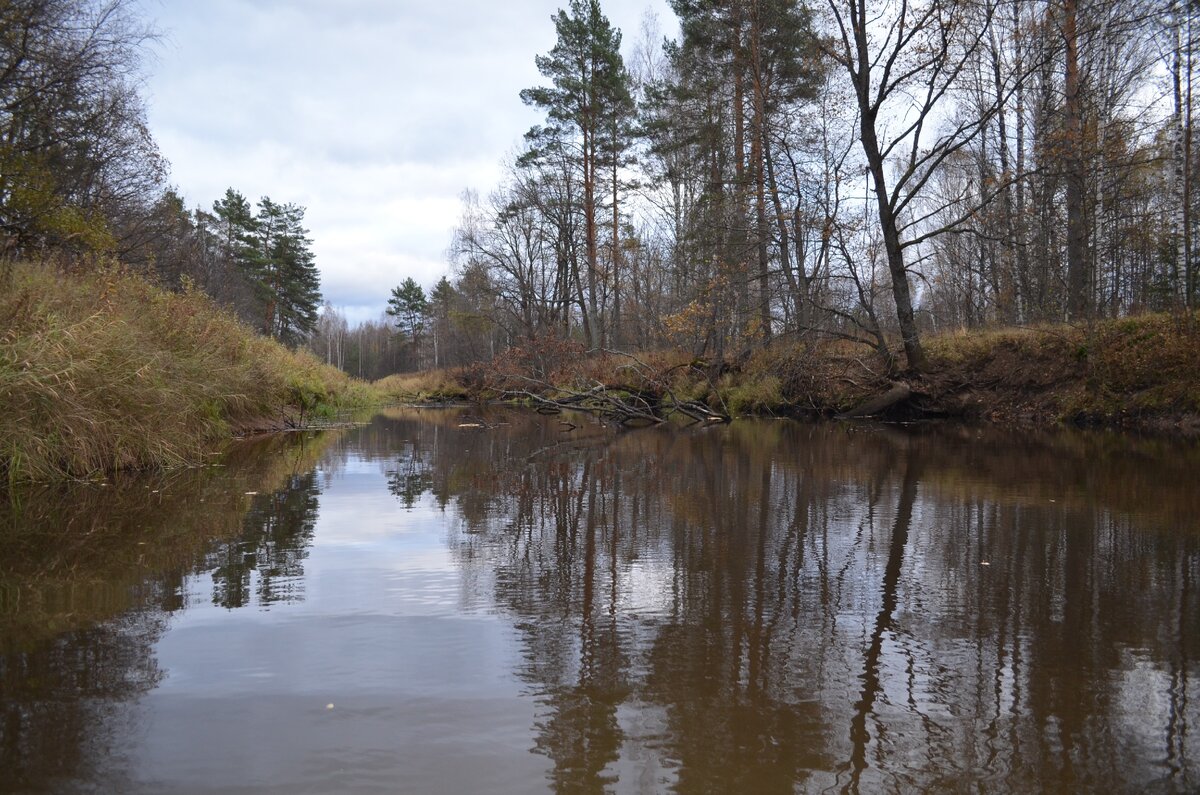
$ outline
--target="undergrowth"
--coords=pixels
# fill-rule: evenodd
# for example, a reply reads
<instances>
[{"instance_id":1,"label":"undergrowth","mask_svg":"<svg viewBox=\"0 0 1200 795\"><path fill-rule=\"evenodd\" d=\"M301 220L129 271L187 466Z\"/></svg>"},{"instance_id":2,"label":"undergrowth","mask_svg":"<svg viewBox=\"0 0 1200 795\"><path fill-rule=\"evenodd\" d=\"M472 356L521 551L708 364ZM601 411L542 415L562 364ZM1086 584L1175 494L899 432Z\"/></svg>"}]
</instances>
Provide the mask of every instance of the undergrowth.
<instances>
[{"instance_id":1,"label":"undergrowth","mask_svg":"<svg viewBox=\"0 0 1200 795\"><path fill-rule=\"evenodd\" d=\"M726 413L827 417L847 412L888 391L897 380L911 384L912 396L906 403L909 416L961 417L1036 424L1060 422L1136 427L1172 431L1200 427L1200 315L1151 314L1075 325L1045 325L929 335L925 341L930 367L921 373L892 372L877 351L847 341L780 338L728 361L704 360L678 350L631 354L586 352L580 343L540 337L508 350L491 362L464 368L392 377L380 383L391 396L403 399L514 399L529 391L553 398L602 385L617 392L655 395L665 407L673 400L703 402Z\"/></svg>"}]
</instances>

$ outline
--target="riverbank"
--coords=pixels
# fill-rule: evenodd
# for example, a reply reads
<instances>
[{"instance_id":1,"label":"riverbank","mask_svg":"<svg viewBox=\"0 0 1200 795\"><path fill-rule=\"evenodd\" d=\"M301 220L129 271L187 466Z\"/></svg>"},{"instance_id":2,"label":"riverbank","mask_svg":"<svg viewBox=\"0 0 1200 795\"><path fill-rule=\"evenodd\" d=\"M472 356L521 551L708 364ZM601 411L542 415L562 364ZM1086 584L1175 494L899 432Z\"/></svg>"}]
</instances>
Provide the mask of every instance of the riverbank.
<instances>
[{"instance_id":1,"label":"riverbank","mask_svg":"<svg viewBox=\"0 0 1200 795\"><path fill-rule=\"evenodd\" d=\"M378 394L368 385L318 361L308 353L295 351L257 335L197 290L178 293L162 290L116 265L94 266L83 272L64 273L49 266L18 264L7 267L0 295L0 482L85 478L116 470L175 466L205 461L224 440L239 432L295 427L334 412L375 402Z\"/></svg>"},{"instance_id":2,"label":"riverbank","mask_svg":"<svg viewBox=\"0 0 1200 795\"><path fill-rule=\"evenodd\" d=\"M472 367L390 377L369 386L303 353L260 337L197 291L167 292L114 265L67 275L50 267L17 264L4 273L0 299L0 482L90 477L115 470L165 467L204 462L230 435L297 427L346 409L391 401L569 400L598 386L660 414L677 405L704 405L724 416L757 415L821 418L866 414L891 419L959 418L1012 426L1069 424L1153 431L1182 436L1200 436L1200 318L1161 314L1071 326L1049 326L932 336L925 342L931 366L919 375L891 376L877 353L847 343L776 341L739 358L723 361L699 359L684 351L590 355L573 342L543 341L512 349L494 361Z\"/></svg>"},{"instance_id":3,"label":"riverbank","mask_svg":"<svg viewBox=\"0 0 1200 795\"><path fill-rule=\"evenodd\" d=\"M564 351L563 346L531 345L486 366L389 377L376 384L391 399L409 401L486 400L536 397L556 399L600 385L664 408L677 401L697 401L728 415L768 415L813 418L866 414L891 419L957 418L1011 426L1049 426L1061 424L1159 432L1190 437L1200 435L1200 317L1156 314L1076 326L1057 325L935 335L925 341L930 366L923 374L889 375L881 357L866 348L845 343L777 341L736 360L713 362L680 351L628 356L616 354L585 356L582 350Z\"/></svg>"}]
</instances>

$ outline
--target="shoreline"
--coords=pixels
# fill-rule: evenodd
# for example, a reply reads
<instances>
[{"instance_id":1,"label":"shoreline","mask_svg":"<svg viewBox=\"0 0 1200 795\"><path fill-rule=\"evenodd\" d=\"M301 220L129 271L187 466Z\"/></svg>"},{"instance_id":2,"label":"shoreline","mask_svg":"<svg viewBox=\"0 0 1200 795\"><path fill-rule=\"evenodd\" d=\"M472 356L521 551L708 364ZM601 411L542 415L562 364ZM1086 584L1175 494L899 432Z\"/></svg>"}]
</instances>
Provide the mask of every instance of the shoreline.
<instances>
[{"instance_id":1,"label":"shoreline","mask_svg":"<svg viewBox=\"0 0 1200 795\"><path fill-rule=\"evenodd\" d=\"M890 372L882 357L842 343L776 342L726 362L701 359L683 351L630 354L606 353L566 356L557 361L542 356L536 340L489 364L392 376L375 384L391 400L428 405L450 402L477 403L501 399L512 403L577 402L596 390L634 403L658 416L670 413L672 405L699 405L727 416L783 416L812 421L860 416L886 420L962 420L1010 429L1067 427L1103 429L1186 439L1200 438L1200 316L1158 314L1096 322L1088 326L1049 326L947 334L928 337L929 367L921 373Z\"/></svg>"}]
</instances>

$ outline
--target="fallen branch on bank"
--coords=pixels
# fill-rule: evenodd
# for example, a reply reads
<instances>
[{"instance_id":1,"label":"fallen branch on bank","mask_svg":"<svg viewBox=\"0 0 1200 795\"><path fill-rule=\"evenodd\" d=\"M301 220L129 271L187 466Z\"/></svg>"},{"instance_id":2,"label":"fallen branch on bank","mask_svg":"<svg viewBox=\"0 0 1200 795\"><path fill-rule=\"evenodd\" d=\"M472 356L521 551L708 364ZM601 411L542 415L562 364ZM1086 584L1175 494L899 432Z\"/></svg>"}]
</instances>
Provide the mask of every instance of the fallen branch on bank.
<instances>
[{"instance_id":1,"label":"fallen branch on bank","mask_svg":"<svg viewBox=\"0 0 1200 795\"><path fill-rule=\"evenodd\" d=\"M643 379L660 391L659 403L663 395L668 398L667 414L676 412L688 417L695 422L713 423L730 421L730 415L722 400L723 411L715 411L702 402L690 400L680 401L670 386L669 376L675 371L684 368L701 372L709 382L712 393L720 397L707 369L698 365L696 361L677 365L656 373L651 366L633 354L607 349L598 349L603 354L623 357L630 360L633 364L624 366L632 369Z\"/></svg>"},{"instance_id":2,"label":"fallen branch on bank","mask_svg":"<svg viewBox=\"0 0 1200 795\"><path fill-rule=\"evenodd\" d=\"M503 393L504 397L531 400L540 414L556 414L569 409L591 413L605 420L624 426L646 426L664 423L674 414L684 415L694 423L715 423L728 422L730 417L697 401L680 401L664 381L654 378L648 386L638 387L630 385L606 385L598 382L586 390L557 387L531 378L520 377L537 389L508 390Z\"/></svg>"},{"instance_id":3,"label":"fallen branch on bank","mask_svg":"<svg viewBox=\"0 0 1200 795\"><path fill-rule=\"evenodd\" d=\"M565 394L561 397L551 398L529 389L504 392L505 397L530 399L540 413L555 414L567 409L586 411L621 425L657 424L666 420L655 411L654 405L644 397L631 393L623 395L620 390L611 389L598 383L590 389L583 392L560 388L553 390Z\"/></svg>"}]
</instances>

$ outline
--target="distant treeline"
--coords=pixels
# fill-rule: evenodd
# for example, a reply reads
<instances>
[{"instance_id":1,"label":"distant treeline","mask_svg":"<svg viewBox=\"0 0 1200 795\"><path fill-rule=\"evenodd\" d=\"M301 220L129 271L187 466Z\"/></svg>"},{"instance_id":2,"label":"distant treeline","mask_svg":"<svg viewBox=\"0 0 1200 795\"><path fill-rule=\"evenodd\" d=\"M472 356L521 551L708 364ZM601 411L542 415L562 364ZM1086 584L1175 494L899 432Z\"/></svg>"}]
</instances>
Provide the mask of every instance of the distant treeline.
<instances>
[{"instance_id":1,"label":"distant treeline","mask_svg":"<svg viewBox=\"0 0 1200 795\"><path fill-rule=\"evenodd\" d=\"M245 197L231 189L207 211L187 211L181 198L167 185L168 167L148 129L139 87L142 52L156 34L138 19L134 0L10 0L0 3L0 259L75 263L113 257L170 287L197 286L234 310L242 319L265 334L294 345L307 338L315 324L320 303L319 280L301 207L262 198L253 212Z\"/></svg>"},{"instance_id":2,"label":"distant treeline","mask_svg":"<svg viewBox=\"0 0 1200 795\"><path fill-rule=\"evenodd\" d=\"M621 33L610 25L597 0L573 0L552 18L558 42L535 61L545 81L520 93L522 101L546 114L508 164L505 180L483 196L467 192L450 253L453 277L425 301L421 324L403 323L404 366L463 363L538 337L571 337L595 348L647 349L680 346L708 356L742 353L776 339L850 338L873 348L895 367L924 364L923 335L938 330L1092 319L1195 306L1198 296L1196 165L1200 154L1192 121L1198 7L1195 3L1113 0L671 0L681 31L667 40L651 17L623 58Z\"/></svg>"}]
</instances>

